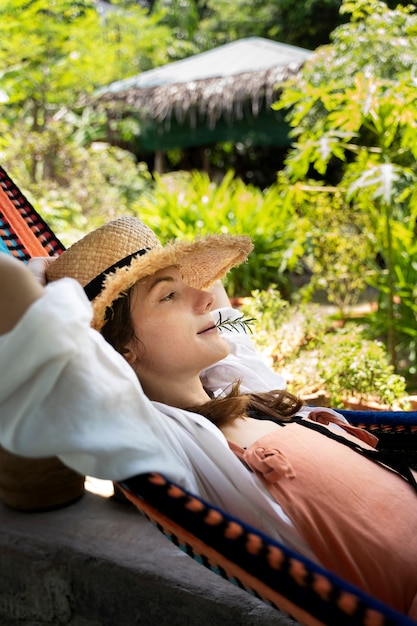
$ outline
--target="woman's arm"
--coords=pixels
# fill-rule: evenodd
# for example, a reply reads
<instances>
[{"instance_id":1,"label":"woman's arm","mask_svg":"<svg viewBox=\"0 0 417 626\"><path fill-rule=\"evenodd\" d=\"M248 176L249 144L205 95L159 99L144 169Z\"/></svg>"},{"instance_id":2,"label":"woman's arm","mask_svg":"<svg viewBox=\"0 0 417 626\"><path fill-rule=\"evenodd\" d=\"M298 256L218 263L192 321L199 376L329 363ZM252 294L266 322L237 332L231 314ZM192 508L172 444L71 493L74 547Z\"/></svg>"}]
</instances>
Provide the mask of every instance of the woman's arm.
<instances>
[{"instance_id":1,"label":"woman's arm","mask_svg":"<svg viewBox=\"0 0 417 626\"><path fill-rule=\"evenodd\" d=\"M64 463L80 473L115 480L119 480L145 471L156 471L189 488L197 488L185 452L174 432L169 419L146 397L132 368L91 326L92 308L80 284L69 278L58 280L43 288L26 267L0 255L0 274L3 293L0 297L3 328L11 329L0 336L0 445L16 454L32 457L59 456ZM19 298L19 307L13 302L13 315L9 315L7 298Z\"/></svg>"},{"instance_id":2,"label":"woman's arm","mask_svg":"<svg viewBox=\"0 0 417 626\"><path fill-rule=\"evenodd\" d=\"M9 332L17 323L31 305L35 301L43 295L43 288L24 264L24 263L5 254L0 254L0 335Z\"/></svg>"}]
</instances>

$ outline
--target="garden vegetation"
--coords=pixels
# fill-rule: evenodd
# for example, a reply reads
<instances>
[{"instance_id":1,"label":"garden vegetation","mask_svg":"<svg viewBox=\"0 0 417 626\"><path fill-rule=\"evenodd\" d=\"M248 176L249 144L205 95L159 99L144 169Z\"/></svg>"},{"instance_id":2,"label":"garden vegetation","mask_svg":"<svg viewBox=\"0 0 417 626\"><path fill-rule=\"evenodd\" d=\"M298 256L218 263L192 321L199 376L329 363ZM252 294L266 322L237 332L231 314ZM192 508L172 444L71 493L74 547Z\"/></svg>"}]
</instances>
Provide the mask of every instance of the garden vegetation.
<instances>
[{"instance_id":1,"label":"garden vegetation","mask_svg":"<svg viewBox=\"0 0 417 626\"><path fill-rule=\"evenodd\" d=\"M230 10L223 12L228 27L220 32L216 18L228 3L212 0L203 9L198 2L189 2L190 11L183 13L175 2L120 2L102 16L90 1L3 0L0 10L0 161L66 246L90 229L120 214L141 215L163 240L214 232L252 235L257 250L247 263L230 274L226 285L230 296L243 298L244 311L257 320L257 340L274 366L287 373L290 387L301 394L323 390L333 405L345 402L348 397L372 398L392 407L417 385L417 254L416 231L417 203L417 17L414 7L399 4L393 8L380 0L328 2L335 11L335 28L325 35L316 31L310 42L315 51L298 76L286 83L275 107L283 111L291 128L292 144L274 182L264 189L243 182L230 168L217 183L200 171L183 171L157 175L123 148L106 143L106 119L89 104L95 90L113 81L247 35L249 7L241 0L240 24L234 23ZM263 2L256 34L284 41L285 25L300 18L301 4L283 2ZM368 314L352 319L352 309L365 300L373 302ZM333 306L333 316L324 318L315 304L320 299ZM126 120L119 131L128 138L132 121Z\"/></svg>"}]
</instances>

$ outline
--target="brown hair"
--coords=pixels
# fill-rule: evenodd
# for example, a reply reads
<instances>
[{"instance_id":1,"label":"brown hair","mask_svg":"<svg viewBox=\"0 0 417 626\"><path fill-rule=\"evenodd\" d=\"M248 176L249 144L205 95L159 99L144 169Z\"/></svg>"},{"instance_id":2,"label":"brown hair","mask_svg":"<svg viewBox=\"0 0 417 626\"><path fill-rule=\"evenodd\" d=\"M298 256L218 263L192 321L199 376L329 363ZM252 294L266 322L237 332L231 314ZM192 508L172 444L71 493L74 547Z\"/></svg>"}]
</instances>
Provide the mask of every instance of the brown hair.
<instances>
[{"instance_id":1,"label":"brown hair","mask_svg":"<svg viewBox=\"0 0 417 626\"><path fill-rule=\"evenodd\" d=\"M220 428L231 423L239 417L252 413L282 421L286 421L303 406L302 400L285 390L273 390L268 392L244 394L240 392L240 384L238 380L230 385L230 391L226 396L212 399L202 405L188 407L187 410L203 415ZM107 309L106 320L101 332L104 337L113 347L117 351L123 355L125 346L133 338L140 342L139 338L135 336L130 312L131 288L120 298L114 302L111 309Z\"/></svg>"},{"instance_id":2,"label":"brown hair","mask_svg":"<svg viewBox=\"0 0 417 626\"><path fill-rule=\"evenodd\" d=\"M203 415L220 428L231 423L238 418L252 413L261 417L267 417L281 421L288 421L304 404L302 400L285 390L272 390L267 392L249 393L241 393L239 380L231 385L231 390L226 396L211 399L206 404L189 407L186 409Z\"/></svg>"},{"instance_id":3,"label":"brown hair","mask_svg":"<svg viewBox=\"0 0 417 626\"><path fill-rule=\"evenodd\" d=\"M125 347L135 335L130 312L131 300L131 288L122 297L114 301L111 308L107 308L105 318L105 322L100 332L116 351L123 355Z\"/></svg>"}]
</instances>

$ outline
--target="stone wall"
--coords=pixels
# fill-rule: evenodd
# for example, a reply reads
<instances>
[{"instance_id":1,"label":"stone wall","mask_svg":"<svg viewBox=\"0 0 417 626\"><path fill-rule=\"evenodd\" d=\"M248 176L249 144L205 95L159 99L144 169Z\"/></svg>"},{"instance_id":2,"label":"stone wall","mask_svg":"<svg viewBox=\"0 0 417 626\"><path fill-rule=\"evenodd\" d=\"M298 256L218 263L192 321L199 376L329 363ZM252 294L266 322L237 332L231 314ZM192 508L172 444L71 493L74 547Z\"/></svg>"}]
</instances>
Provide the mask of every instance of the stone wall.
<instances>
[{"instance_id":1,"label":"stone wall","mask_svg":"<svg viewBox=\"0 0 417 626\"><path fill-rule=\"evenodd\" d=\"M0 626L134 626L138 625L201 626L294 626L294 621L199 565L172 544L130 505L87 492L78 502L66 508L46 513L19 513L0 505Z\"/></svg>"}]
</instances>

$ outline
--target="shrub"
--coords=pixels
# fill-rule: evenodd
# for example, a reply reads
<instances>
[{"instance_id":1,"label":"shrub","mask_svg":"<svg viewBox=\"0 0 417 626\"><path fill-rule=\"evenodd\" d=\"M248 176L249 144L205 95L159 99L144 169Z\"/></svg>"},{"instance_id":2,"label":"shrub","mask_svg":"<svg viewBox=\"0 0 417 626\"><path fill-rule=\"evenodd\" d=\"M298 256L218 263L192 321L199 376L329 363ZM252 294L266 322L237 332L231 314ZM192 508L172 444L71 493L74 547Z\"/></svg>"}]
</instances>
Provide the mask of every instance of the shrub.
<instances>
[{"instance_id":1,"label":"shrub","mask_svg":"<svg viewBox=\"0 0 417 626\"><path fill-rule=\"evenodd\" d=\"M144 163L136 163L134 156L124 150L97 141L86 147L77 144L68 137L68 129L64 124L52 123L44 133L28 133L23 126L16 126L13 138L5 131L0 140L1 163L66 247L94 228L120 215L133 213L133 206L141 195L148 192L152 186L151 176ZM34 172L31 168L33 160L43 165Z\"/></svg>"},{"instance_id":2,"label":"shrub","mask_svg":"<svg viewBox=\"0 0 417 626\"><path fill-rule=\"evenodd\" d=\"M379 342L365 339L361 327L353 326L327 335L326 339L321 348L320 358L318 362L318 370L325 388L331 396L333 406L342 406L351 395L360 402L372 399L379 403L390 406L402 404L397 401L405 398L406 392L405 378L395 373L383 344Z\"/></svg>"},{"instance_id":3,"label":"shrub","mask_svg":"<svg viewBox=\"0 0 417 626\"><path fill-rule=\"evenodd\" d=\"M368 338L364 327L355 322L349 322L342 328L334 326L332 318L324 308L317 305L294 306L282 300L275 287L263 292L254 291L251 298L246 298L242 307L243 314L256 320L253 330L253 338L256 345L273 367L287 379L289 391L305 397L319 391L324 392L332 407L343 407L350 396L359 401L372 400L388 406L406 407L406 380L395 373L383 344Z\"/></svg>"}]
</instances>

